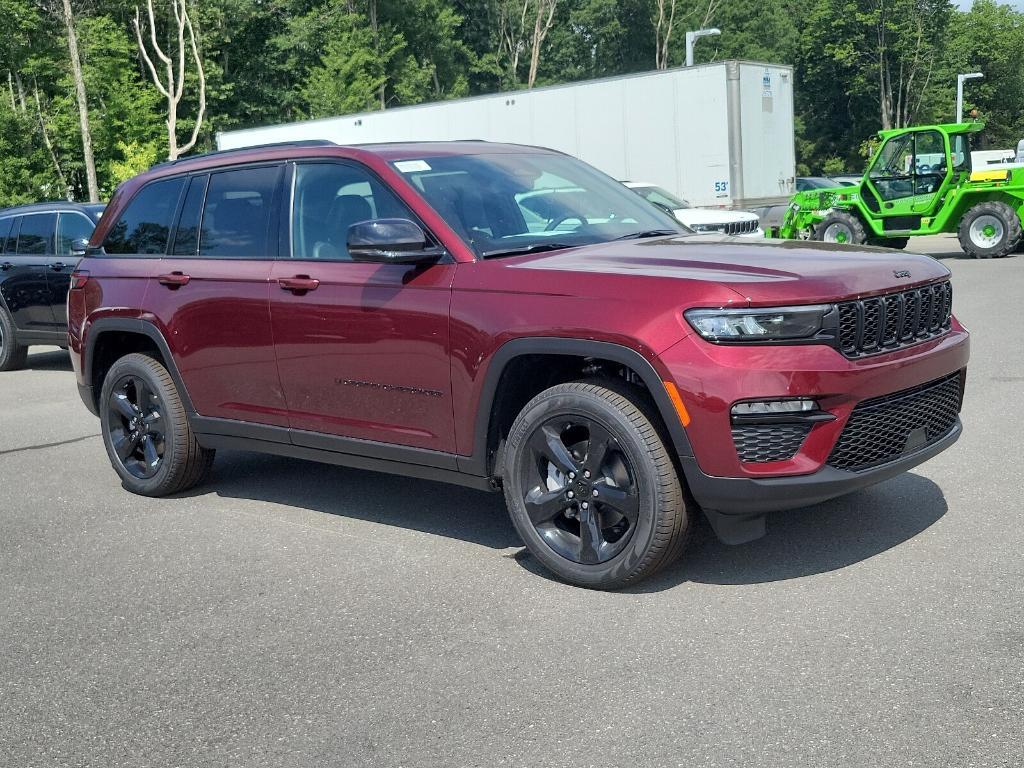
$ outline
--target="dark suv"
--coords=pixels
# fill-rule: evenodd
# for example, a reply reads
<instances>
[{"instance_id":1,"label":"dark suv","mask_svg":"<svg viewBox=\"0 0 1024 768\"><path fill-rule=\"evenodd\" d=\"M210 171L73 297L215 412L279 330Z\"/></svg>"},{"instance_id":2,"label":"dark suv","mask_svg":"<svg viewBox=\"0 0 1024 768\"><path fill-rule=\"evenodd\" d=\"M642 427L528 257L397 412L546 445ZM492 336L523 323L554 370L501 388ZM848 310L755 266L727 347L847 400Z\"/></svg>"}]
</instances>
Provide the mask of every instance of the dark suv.
<instances>
[{"instance_id":1,"label":"dark suv","mask_svg":"<svg viewBox=\"0 0 1024 768\"><path fill-rule=\"evenodd\" d=\"M93 231L105 206L58 202L22 206L0 210L0 371L15 370L24 364L29 346L39 344L66 346L67 342L67 325L66 304L72 271L84 252L84 245Z\"/></svg>"},{"instance_id":2,"label":"dark suv","mask_svg":"<svg viewBox=\"0 0 1024 768\"><path fill-rule=\"evenodd\" d=\"M69 341L83 401L100 418L107 452L126 489L151 496L181 492L207 477L217 448L247 449L504 491L513 523L534 556L562 578L587 587L616 588L650 574L676 556L699 508L723 540L737 544L763 535L765 512L816 503L894 476L944 450L958 438L969 335L951 314L952 295L947 268L925 256L807 242L760 241L688 232L670 216L584 163L554 151L480 142L345 147L315 142L224 152L159 166L121 186L73 279Z\"/></svg>"}]
</instances>

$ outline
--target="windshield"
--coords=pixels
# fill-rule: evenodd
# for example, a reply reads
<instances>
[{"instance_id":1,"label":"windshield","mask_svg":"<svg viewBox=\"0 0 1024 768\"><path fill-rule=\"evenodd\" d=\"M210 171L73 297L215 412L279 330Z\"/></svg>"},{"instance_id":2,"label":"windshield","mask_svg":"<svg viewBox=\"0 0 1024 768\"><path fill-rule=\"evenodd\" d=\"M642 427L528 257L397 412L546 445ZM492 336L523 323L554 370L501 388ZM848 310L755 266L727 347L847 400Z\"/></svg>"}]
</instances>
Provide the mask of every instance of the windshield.
<instances>
[{"instance_id":1,"label":"windshield","mask_svg":"<svg viewBox=\"0 0 1024 768\"><path fill-rule=\"evenodd\" d=\"M574 158L558 154L517 152L473 155L457 155L403 160L392 163L480 257L599 243L634 236L682 233L688 231L669 214L648 203L616 181Z\"/></svg>"},{"instance_id":2,"label":"windshield","mask_svg":"<svg viewBox=\"0 0 1024 768\"><path fill-rule=\"evenodd\" d=\"M649 186L651 187L633 187L634 191L642 196L650 202L667 207L671 209L683 209L692 207L689 202L673 195L659 187Z\"/></svg>"}]
</instances>

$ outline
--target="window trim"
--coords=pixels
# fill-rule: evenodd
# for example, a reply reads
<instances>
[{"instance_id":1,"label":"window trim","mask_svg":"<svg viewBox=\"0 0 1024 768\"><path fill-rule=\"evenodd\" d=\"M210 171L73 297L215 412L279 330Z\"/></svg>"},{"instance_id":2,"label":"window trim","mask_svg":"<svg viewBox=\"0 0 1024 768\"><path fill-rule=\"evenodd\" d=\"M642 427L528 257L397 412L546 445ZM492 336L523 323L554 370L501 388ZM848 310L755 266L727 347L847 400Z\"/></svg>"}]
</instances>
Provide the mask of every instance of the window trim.
<instances>
[{"instance_id":1,"label":"window trim","mask_svg":"<svg viewBox=\"0 0 1024 768\"><path fill-rule=\"evenodd\" d=\"M296 170L299 165L338 165L361 171L378 183L391 194L410 214L409 220L415 223L423 230L428 242L441 251L441 255L429 266L452 264L457 263L441 239L425 224L412 207L395 188L380 176L374 169L354 158L333 157L307 157L294 159L287 161L288 169L285 182L288 186L285 212L287 226L280 226L279 260L300 263L365 265L371 263L357 261L350 259L324 259L298 258L293 255L294 233L293 235L295 195L297 176ZM396 265L407 269L417 266L410 264Z\"/></svg>"}]
</instances>

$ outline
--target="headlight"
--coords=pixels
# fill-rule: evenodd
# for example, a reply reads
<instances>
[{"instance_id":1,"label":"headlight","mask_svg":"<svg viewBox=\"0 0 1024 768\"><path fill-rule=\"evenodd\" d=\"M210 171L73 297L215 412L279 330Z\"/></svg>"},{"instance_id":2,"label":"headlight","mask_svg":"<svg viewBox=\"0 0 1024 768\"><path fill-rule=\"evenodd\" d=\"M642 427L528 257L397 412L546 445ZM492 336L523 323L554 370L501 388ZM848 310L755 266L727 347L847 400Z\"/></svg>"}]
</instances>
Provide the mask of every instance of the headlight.
<instances>
[{"instance_id":1,"label":"headlight","mask_svg":"<svg viewBox=\"0 0 1024 768\"><path fill-rule=\"evenodd\" d=\"M713 342L765 342L812 338L822 330L824 317L831 309L831 305L812 305L807 306L753 309L692 309L683 313L687 320L702 337Z\"/></svg>"}]
</instances>

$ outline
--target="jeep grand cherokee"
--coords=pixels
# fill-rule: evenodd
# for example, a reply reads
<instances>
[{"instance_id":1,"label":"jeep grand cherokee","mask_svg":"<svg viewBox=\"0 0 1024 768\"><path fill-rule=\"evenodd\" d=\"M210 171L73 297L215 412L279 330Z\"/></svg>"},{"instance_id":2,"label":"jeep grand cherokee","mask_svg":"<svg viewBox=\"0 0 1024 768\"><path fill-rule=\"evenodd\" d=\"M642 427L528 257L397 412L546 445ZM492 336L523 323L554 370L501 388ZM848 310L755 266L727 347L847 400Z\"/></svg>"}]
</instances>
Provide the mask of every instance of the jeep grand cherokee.
<instances>
[{"instance_id":1,"label":"jeep grand cherokee","mask_svg":"<svg viewBox=\"0 0 1024 768\"><path fill-rule=\"evenodd\" d=\"M307 142L217 153L161 165L124 184L116 193L71 284L69 340L83 402L100 417L106 451L126 490L152 496L178 493L206 479L217 448L245 449L502 490L515 528L535 557L565 581L594 588L617 588L649 575L676 557L699 510L726 542L744 542L764 534L766 512L813 504L894 476L942 451L958 438L969 335L953 315L948 269L929 257L808 242L760 242L692 232L624 186L571 157L542 149L477 142L346 147Z\"/></svg>"}]
</instances>

